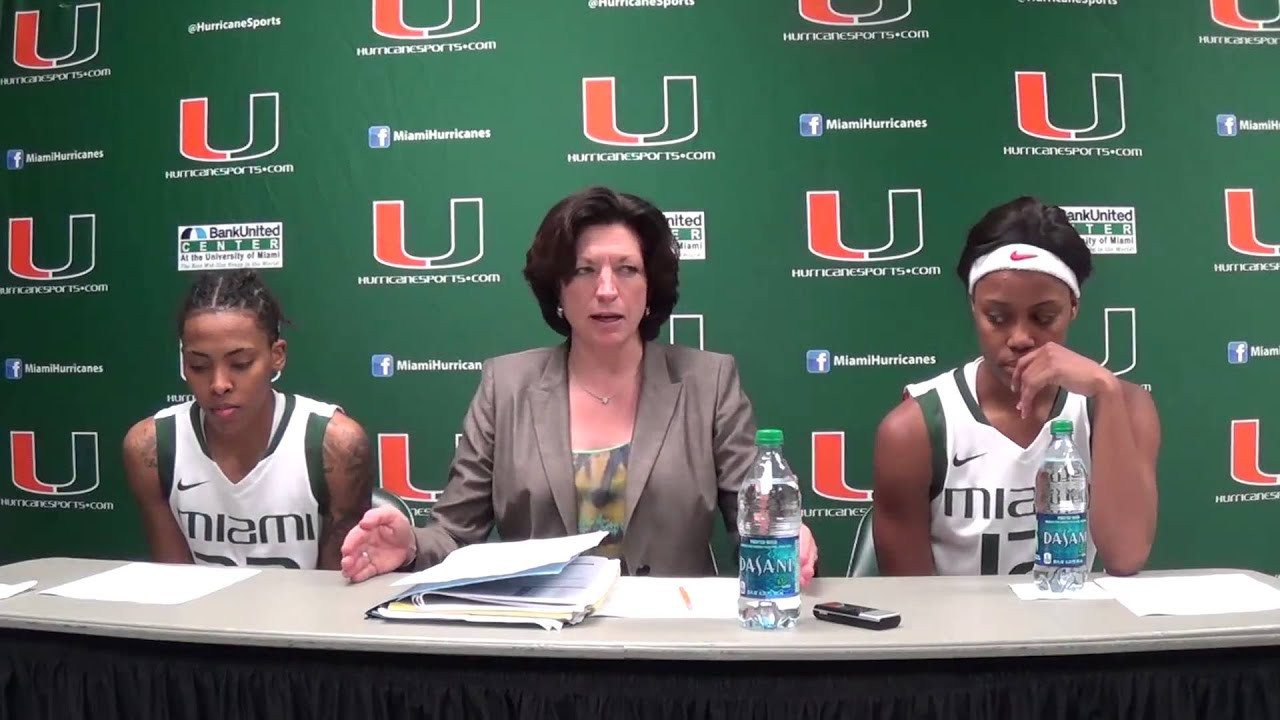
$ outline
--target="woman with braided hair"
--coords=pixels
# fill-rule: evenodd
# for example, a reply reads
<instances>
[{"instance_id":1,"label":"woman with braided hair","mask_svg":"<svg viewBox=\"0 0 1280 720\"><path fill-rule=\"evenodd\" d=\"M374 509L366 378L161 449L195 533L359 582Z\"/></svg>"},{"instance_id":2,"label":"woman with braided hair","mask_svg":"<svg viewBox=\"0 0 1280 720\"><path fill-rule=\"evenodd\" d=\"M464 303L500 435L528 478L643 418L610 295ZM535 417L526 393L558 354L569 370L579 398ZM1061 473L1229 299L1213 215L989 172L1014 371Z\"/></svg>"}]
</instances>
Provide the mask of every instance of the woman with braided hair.
<instances>
[{"instance_id":1,"label":"woman with braided hair","mask_svg":"<svg viewBox=\"0 0 1280 720\"><path fill-rule=\"evenodd\" d=\"M286 343L279 334L284 319L280 305L255 271L239 270L200 275L193 283L179 312L177 330L182 343L182 366L195 400L172 406L136 423L125 436L123 452L128 482L141 511L153 559L161 562L338 570L342 540L369 507L372 487L369 440L363 429L337 406L273 389L270 379L285 366Z\"/></svg>"}]
</instances>

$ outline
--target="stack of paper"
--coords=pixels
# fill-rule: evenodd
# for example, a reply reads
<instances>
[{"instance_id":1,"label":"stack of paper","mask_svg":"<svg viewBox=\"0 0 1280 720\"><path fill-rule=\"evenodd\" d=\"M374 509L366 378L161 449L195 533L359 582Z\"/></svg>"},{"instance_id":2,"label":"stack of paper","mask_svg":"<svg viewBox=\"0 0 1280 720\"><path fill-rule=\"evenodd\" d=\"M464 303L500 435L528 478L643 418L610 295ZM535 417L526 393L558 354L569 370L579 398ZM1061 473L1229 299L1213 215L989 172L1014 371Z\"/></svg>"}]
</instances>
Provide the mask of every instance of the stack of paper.
<instances>
[{"instance_id":1,"label":"stack of paper","mask_svg":"<svg viewBox=\"0 0 1280 720\"><path fill-rule=\"evenodd\" d=\"M478 623L530 624L557 631L567 624L576 624L598 608L620 576L620 561L598 557L578 557L601 541L607 533L599 532L563 538L473 545L457 549L438 565L395 582L394 586L411 585L409 589L368 611L368 616L388 620L437 621L458 621Z\"/></svg>"}]
</instances>

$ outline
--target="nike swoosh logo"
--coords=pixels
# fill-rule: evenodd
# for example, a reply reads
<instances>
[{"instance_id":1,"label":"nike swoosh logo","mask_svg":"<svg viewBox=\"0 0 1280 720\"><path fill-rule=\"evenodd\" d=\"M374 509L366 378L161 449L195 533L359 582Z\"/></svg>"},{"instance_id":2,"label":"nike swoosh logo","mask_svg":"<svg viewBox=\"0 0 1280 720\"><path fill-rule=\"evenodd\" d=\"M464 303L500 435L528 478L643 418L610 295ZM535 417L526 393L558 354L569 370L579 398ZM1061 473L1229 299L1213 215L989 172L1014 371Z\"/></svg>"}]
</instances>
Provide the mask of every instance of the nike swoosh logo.
<instances>
[{"instance_id":1,"label":"nike swoosh logo","mask_svg":"<svg viewBox=\"0 0 1280 720\"><path fill-rule=\"evenodd\" d=\"M1019 261L1031 259L1038 257L1038 255L1034 254L1022 254L1015 250L1010 256L1010 260L1015 261Z\"/></svg>"},{"instance_id":2,"label":"nike swoosh logo","mask_svg":"<svg viewBox=\"0 0 1280 720\"><path fill-rule=\"evenodd\" d=\"M205 481L184 485L180 479L177 484L177 488L179 491L183 491L191 489L207 483L210 481Z\"/></svg>"},{"instance_id":3,"label":"nike swoosh logo","mask_svg":"<svg viewBox=\"0 0 1280 720\"><path fill-rule=\"evenodd\" d=\"M952 463L954 467L960 467L979 458L984 456L987 453L980 453L962 460L957 456L953 456L953 460Z\"/></svg>"}]
</instances>

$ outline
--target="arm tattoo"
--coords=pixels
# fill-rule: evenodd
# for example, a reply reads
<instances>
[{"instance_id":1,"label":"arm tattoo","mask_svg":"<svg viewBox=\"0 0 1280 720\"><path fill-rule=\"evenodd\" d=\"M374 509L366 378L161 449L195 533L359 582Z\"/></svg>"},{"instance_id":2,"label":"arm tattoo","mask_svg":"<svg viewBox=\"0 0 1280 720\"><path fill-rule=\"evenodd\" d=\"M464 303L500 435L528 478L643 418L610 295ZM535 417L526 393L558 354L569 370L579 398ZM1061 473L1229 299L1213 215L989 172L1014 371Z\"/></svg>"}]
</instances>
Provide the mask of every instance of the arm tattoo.
<instances>
[{"instance_id":1,"label":"arm tattoo","mask_svg":"<svg viewBox=\"0 0 1280 720\"><path fill-rule=\"evenodd\" d=\"M136 441L133 446L133 450L137 455L141 462L143 467L149 469L156 469L158 465L157 456L157 441L154 426L148 426Z\"/></svg>"},{"instance_id":2,"label":"arm tattoo","mask_svg":"<svg viewBox=\"0 0 1280 720\"><path fill-rule=\"evenodd\" d=\"M327 559L335 567L341 553L341 545L349 531L358 523L368 505L372 491L371 456L369 441L361 431L343 431L326 434L323 443L323 462L325 475L330 491L329 511L323 521L320 542L320 556L322 563Z\"/></svg>"},{"instance_id":3,"label":"arm tattoo","mask_svg":"<svg viewBox=\"0 0 1280 720\"><path fill-rule=\"evenodd\" d=\"M371 492L372 486L371 461L370 457L371 451L370 444L366 436L358 436L348 443L348 451L346 469L347 476L354 480L357 487L362 488L366 493Z\"/></svg>"}]
</instances>

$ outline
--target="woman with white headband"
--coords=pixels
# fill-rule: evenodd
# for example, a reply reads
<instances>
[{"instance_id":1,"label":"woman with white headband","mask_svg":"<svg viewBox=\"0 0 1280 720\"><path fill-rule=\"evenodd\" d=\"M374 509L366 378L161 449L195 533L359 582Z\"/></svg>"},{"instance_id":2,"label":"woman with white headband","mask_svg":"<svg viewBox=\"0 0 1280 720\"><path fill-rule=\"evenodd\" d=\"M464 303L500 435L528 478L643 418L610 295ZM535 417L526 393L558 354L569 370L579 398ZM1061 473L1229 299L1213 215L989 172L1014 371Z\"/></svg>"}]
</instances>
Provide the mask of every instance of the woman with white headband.
<instances>
[{"instance_id":1,"label":"woman with white headband","mask_svg":"<svg viewBox=\"0 0 1280 720\"><path fill-rule=\"evenodd\" d=\"M1150 394L1064 346L1068 328L1079 312L1080 287L1092 270L1089 249L1061 210L1024 196L989 211L970 231L956 270L966 286L981 355L965 365L906 388L903 401L883 419L876 436L874 458L874 541L880 572L886 575L1027 574L1033 566L1036 522L1034 504L1035 474L1050 440L1051 420L1072 420L1076 444L1090 472L1089 563L1099 554L1105 570L1119 576L1142 570L1155 538L1157 508L1156 458L1160 442L1159 418Z\"/></svg>"}]
</instances>

